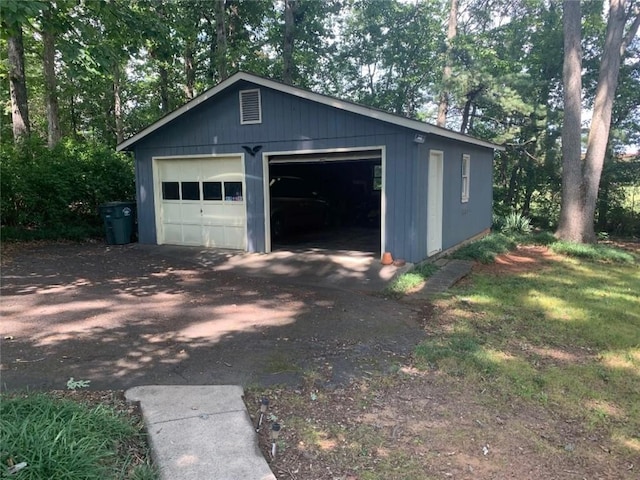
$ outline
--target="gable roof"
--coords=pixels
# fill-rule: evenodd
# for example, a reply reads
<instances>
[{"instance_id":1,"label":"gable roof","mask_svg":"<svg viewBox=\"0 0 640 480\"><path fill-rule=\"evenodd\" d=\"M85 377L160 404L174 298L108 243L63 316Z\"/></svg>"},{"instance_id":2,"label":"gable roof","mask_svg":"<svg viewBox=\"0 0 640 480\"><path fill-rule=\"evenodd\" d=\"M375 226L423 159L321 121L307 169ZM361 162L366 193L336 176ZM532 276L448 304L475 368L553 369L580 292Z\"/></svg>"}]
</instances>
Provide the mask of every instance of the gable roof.
<instances>
[{"instance_id":1,"label":"gable roof","mask_svg":"<svg viewBox=\"0 0 640 480\"><path fill-rule=\"evenodd\" d=\"M181 107L163 117L116 146L117 151L126 150L138 141L192 109L218 94L239 81L246 81L258 85L335 108L411 129L423 133L432 134L447 138L465 142L471 144L503 151L504 147L444 128L427 123L392 114L375 108L306 90L245 72L238 72L190 101Z\"/></svg>"}]
</instances>

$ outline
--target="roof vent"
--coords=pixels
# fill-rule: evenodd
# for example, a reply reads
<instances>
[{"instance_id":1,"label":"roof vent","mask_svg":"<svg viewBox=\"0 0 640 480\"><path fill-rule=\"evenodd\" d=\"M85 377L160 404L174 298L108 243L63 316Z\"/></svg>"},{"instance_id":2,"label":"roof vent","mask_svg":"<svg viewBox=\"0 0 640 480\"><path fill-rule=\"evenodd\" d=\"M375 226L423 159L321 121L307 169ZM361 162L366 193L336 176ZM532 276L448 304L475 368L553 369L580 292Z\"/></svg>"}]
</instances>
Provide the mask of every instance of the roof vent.
<instances>
[{"instance_id":1,"label":"roof vent","mask_svg":"<svg viewBox=\"0 0 640 480\"><path fill-rule=\"evenodd\" d=\"M262 122L261 113L261 98L259 89L255 89L251 90L246 90L240 91L240 110L241 124L258 124Z\"/></svg>"}]
</instances>

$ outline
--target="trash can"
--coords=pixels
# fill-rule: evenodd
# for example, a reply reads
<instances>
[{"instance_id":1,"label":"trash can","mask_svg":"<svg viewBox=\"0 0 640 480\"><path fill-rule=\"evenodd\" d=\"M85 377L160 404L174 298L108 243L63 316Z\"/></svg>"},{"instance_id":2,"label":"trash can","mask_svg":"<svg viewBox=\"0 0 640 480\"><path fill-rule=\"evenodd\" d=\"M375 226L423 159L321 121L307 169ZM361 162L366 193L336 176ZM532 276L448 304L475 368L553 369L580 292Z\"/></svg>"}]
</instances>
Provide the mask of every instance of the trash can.
<instances>
[{"instance_id":1,"label":"trash can","mask_svg":"<svg viewBox=\"0 0 640 480\"><path fill-rule=\"evenodd\" d=\"M104 222L107 244L114 245L126 244L131 243L135 227L135 220L136 206L135 202L110 202L99 206L100 214Z\"/></svg>"}]
</instances>

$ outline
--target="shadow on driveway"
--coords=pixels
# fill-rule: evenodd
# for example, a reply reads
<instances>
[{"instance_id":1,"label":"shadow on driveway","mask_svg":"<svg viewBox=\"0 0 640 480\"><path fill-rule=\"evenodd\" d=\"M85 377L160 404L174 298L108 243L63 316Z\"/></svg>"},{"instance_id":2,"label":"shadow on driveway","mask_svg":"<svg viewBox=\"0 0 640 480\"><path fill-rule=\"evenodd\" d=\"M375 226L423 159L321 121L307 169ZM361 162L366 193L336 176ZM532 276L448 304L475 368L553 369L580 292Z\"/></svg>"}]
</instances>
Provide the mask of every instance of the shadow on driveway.
<instances>
[{"instance_id":1,"label":"shadow on driveway","mask_svg":"<svg viewBox=\"0 0 640 480\"><path fill-rule=\"evenodd\" d=\"M195 250L148 249L138 245L108 246L101 244L54 244L18 247L3 258L0 314L2 346L1 389L64 389L68 379L89 380L93 389L122 389L143 384L298 384L306 373L332 384L341 384L357 376L392 367L410 354L423 335L415 320L415 307L359 291L369 289L366 274L357 273L347 281L349 289L337 282L316 282L320 263L314 263L313 272L296 277L295 272L267 275L264 269L291 267L273 257L267 266L251 268L234 267L227 259L223 264L196 258ZM366 280L356 284L358 276Z\"/></svg>"}]
</instances>

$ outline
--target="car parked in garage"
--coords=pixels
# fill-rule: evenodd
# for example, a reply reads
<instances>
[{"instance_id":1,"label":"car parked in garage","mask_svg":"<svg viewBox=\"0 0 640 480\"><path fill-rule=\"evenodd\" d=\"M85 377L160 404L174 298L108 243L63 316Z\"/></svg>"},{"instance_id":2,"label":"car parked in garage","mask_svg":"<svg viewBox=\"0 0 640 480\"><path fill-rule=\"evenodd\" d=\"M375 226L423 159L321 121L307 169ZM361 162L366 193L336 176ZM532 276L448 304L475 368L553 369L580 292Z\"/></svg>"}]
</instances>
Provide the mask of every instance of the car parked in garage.
<instances>
[{"instance_id":1,"label":"car parked in garage","mask_svg":"<svg viewBox=\"0 0 640 480\"><path fill-rule=\"evenodd\" d=\"M274 239L279 239L284 235L288 235L325 227L330 223L330 211L328 202L317 193L312 184L303 178L288 176L277 176L270 179L271 210L271 234Z\"/></svg>"}]
</instances>

